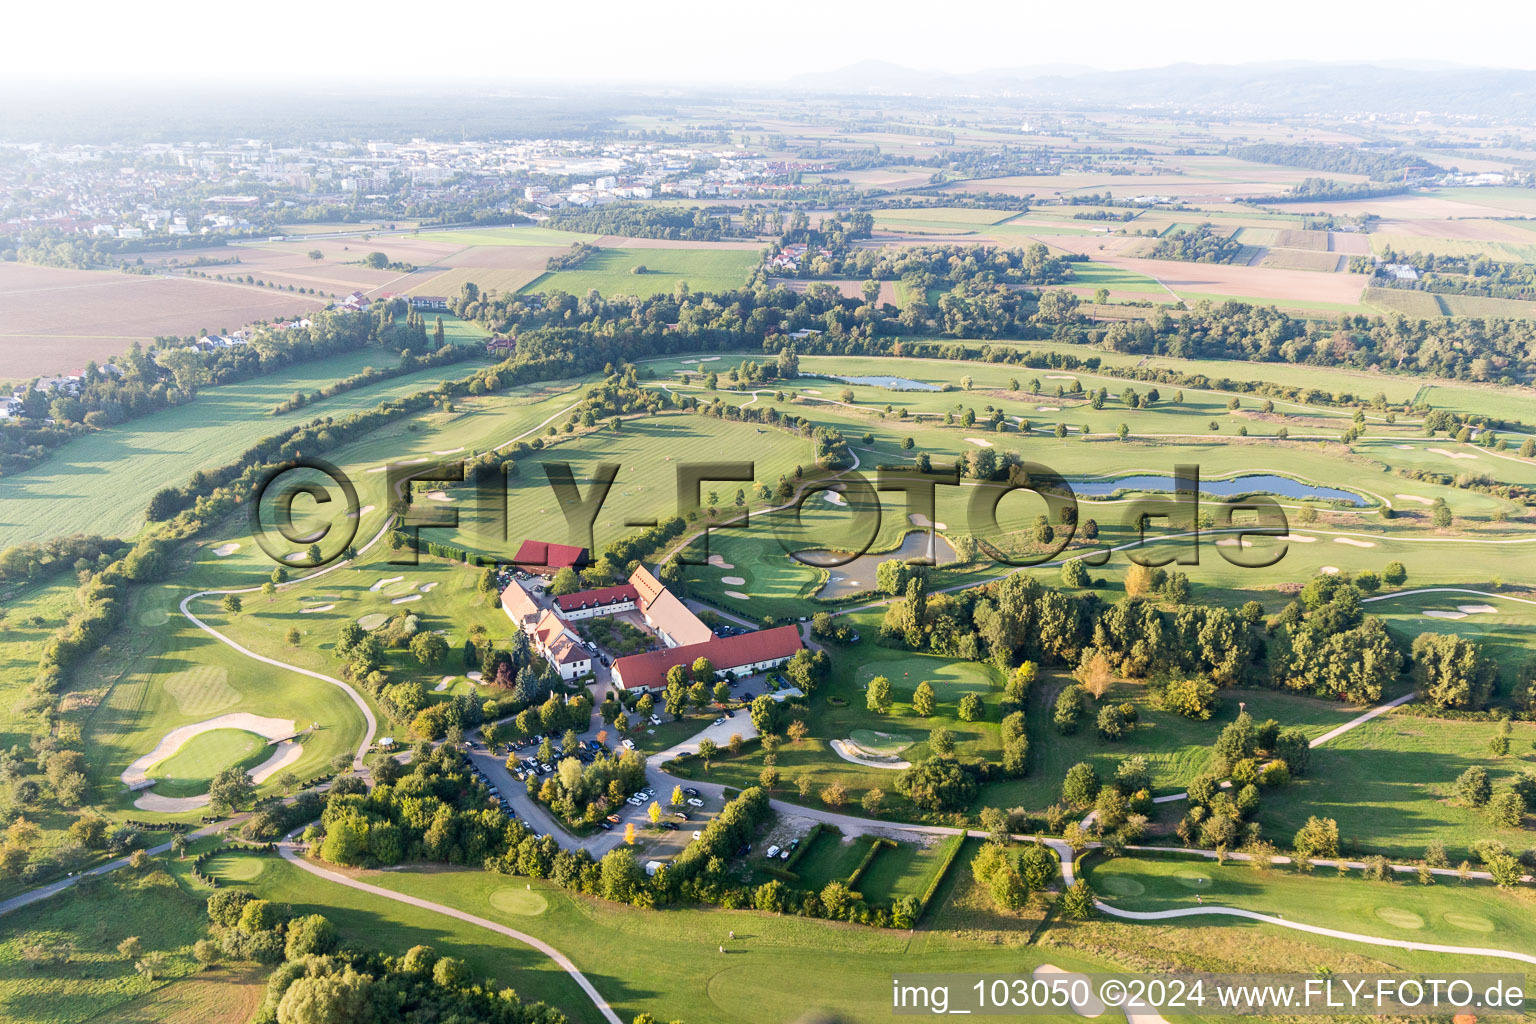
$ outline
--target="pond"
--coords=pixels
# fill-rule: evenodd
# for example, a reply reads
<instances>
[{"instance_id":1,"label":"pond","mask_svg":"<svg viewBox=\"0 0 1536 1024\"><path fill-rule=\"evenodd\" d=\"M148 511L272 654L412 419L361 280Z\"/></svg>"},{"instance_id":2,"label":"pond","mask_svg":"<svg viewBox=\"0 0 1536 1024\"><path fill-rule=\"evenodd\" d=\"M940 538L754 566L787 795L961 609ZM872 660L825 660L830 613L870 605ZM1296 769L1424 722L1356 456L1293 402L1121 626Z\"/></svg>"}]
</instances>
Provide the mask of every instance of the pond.
<instances>
[{"instance_id":1,"label":"pond","mask_svg":"<svg viewBox=\"0 0 1536 1024\"><path fill-rule=\"evenodd\" d=\"M955 559L953 546L941 534L933 533L931 547L929 530L916 530L906 534L900 546L896 550L863 555L842 565L830 566L828 579L815 596L825 599L843 598L875 589L876 571L879 564L889 560L908 560L932 556L936 564L944 564ZM796 553L796 559L812 565L825 565L844 556L825 550L809 550Z\"/></svg>"},{"instance_id":2,"label":"pond","mask_svg":"<svg viewBox=\"0 0 1536 1024\"><path fill-rule=\"evenodd\" d=\"M1333 501L1354 506L1363 506L1368 503L1359 495L1346 490L1313 484L1274 474L1250 474L1232 478L1216 480L1204 479L1200 481L1200 489L1203 494L1215 497L1230 497L1252 494L1270 494L1288 498ZM1134 475L1105 480L1069 480L1075 494L1092 497L1111 495L1118 491L1172 491L1173 481L1172 477L1157 475Z\"/></svg>"},{"instance_id":3,"label":"pond","mask_svg":"<svg viewBox=\"0 0 1536 1024\"><path fill-rule=\"evenodd\" d=\"M902 377L885 375L865 376L846 376L829 374L824 376L830 379L847 383L885 388L900 391L941 391L943 387L931 383Z\"/></svg>"}]
</instances>

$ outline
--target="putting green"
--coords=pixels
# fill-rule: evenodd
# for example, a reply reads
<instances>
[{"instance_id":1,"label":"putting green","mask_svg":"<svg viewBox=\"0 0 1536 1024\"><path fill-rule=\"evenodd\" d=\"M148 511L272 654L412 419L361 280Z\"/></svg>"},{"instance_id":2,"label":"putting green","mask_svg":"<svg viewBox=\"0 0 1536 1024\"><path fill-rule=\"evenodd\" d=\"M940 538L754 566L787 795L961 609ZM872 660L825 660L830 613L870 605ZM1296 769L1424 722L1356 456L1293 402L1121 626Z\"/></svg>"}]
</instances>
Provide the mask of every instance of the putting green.
<instances>
[{"instance_id":1,"label":"putting green","mask_svg":"<svg viewBox=\"0 0 1536 1024\"><path fill-rule=\"evenodd\" d=\"M896 755L914 742L914 738L904 734L883 732L863 729L856 729L851 732L849 738L851 742L867 753L879 755Z\"/></svg>"},{"instance_id":2,"label":"putting green","mask_svg":"<svg viewBox=\"0 0 1536 1024\"><path fill-rule=\"evenodd\" d=\"M268 740L254 733L240 729L215 729L192 737L173 754L150 768L148 775L155 780L155 792L162 796L179 797L205 794L211 781L220 771L233 765L239 765L249 770L268 758L270 752Z\"/></svg>"},{"instance_id":3,"label":"putting green","mask_svg":"<svg viewBox=\"0 0 1536 1024\"><path fill-rule=\"evenodd\" d=\"M1463 912L1451 912L1443 913L1443 919L1452 926L1464 930L1480 932L1491 932L1495 930L1495 923L1484 916Z\"/></svg>"},{"instance_id":4,"label":"putting green","mask_svg":"<svg viewBox=\"0 0 1536 1024\"><path fill-rule=\"evenodd\" d=\"M388 621L389 616L385 613L371 613L360 617L357 621L359 625L364 629L370 631L378 628Z\"/></svg>"},{"instance_id":5,"label":"putting green","mask_svg":"<svg viewBox=\"0 0 1536 1024\"><path fill-rule=\"evenodd\" d=\"M1209 889L1213 883L1212 878L1206 873L1193 869L1185 869L1177 872L1175 877L1181 885L1193 890L1202 890Z\"/></svg>"},{"instance_id":6,"label":"putting green","mask_svg":"<svg viewBox=\"0 0 1536 1024\"><path fill-rule=\"evenodd\" d=\"M249 853L231 853L214 856L208 863L208 873L218 879L230 881L250 881L261 875L266 865L263 857Z\"/></svg>"},{"instance_id":7,"label":"putting green","mask_svg":"<svg viewBox=\"0 0 1536 1024\"><path fill-rule=\"evenodd\" d=\"M140 611L137 617L138 624L145 627L153 627L162 625L169 621L170 616L168 611L160 607L149 607Z\"/></svg>"},{"instance_id":8,"label":"putting green","mask_svg":"<svg viewBox=\"0 0 1536 1024\"><path fill-rule=\"evenodd\" d=\"M488 901L491 906L505 913L520 916L536 916L543 913L547 907L547 900L542 893L528 889L520 889L507 887L496 890L489 895Z\"/></svg>"},{"instance_id":9,"label":"putting green","mask_svg":"<svg viewBox=\"0 0 1536 1024\"><path fill-rule=\"evenodd\" d=\"M1140 881L1123 875L1098 873L1095 879L1100 888L1107 894L1115 896L1131 897L1140 895L1145 892L1145 887Z\"/></svg>"},{"instance_id":10,"label":"putting green","mask_svg":"<svg viewBox=\"0 0 1536 1024\"><path fill-rule=\"evenodd\" d=\"M1375 911L1376 916L1387 923L1399 928L1415 930L1423 928L1425 924L1424 919L1416 913L1398 907L1378 907Z\"/></svg>"}]
</instances>

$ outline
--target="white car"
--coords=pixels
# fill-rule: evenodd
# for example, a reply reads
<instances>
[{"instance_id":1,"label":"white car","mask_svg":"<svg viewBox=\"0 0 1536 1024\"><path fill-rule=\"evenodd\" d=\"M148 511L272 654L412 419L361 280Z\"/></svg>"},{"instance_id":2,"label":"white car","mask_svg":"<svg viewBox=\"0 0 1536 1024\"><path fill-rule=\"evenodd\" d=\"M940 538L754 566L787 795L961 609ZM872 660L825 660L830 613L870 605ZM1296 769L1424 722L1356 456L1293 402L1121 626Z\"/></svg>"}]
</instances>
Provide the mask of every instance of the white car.
<instances>
[{"instance_id":1,"label":"white car","mask_svg":"<svg viewBox=\"0 0 1536 1024\"><path fill-rule=\"evenodd\" d=\"M780 847L776 845L769 846L766 856L770 859L776 858L780 851Z\"/></svg>"},{"instance_id":2,"label":"white car","mask_svg":"<svg viewBox=\"0 0 1536 1024\"><path fill-rule=\"evenodd\" d=\"M704 801L696 797L687 799L687 805L696 808L701 808L705 806Z\"/></svg>"},{"instance_id":3,"label":"white car","mask_svg":"<svg viewBox=\"0 0 1536 1024\"><path fill-rule=\"evenodd\" d=\"M724 724L726 720L724 717L719 717L714 721L713 725L718 726Z\"/></svg>"},{"instance_id":4,"label":"white car","mask_svg":"<svg viewBox=\"0 0 1536 1024\"><path fill-rule=\"evenodd\" d=\"M650 723L654 726L659 726L662 722L660 716L652 714L649 718Z\"/></svg>"},{"instance_id":5,"label":"white car","mask_svg":"<svg viewBox=\"0 0 1536 1024\"><path fill-rule=\"evenodd\" d=\"M625 738L622 742L622 746L627 749L634 749L635 745L633 741L629 738Z\"/></svg>"}]
</instances>

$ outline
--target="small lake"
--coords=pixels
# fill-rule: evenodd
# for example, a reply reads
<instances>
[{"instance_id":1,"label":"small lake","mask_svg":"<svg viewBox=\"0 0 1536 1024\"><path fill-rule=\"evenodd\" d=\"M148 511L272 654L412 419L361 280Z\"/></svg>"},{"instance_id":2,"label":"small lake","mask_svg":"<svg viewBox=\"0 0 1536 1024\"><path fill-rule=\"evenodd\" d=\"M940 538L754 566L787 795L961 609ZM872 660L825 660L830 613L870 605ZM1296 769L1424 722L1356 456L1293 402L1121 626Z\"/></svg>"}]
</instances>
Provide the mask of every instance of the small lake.
<instances>
[{"instance_id":1,"label":"small lake","mask_svg":"<svg viewBox=\"0 0 1536 1024\"><path fill-rule=\"evenodd\" d=\"M1216 497L1230 497L1252 494L1267 494L1296 499L1335 501L1354 506L1363 506L1367 503L1358 494L1337 488L1312 484L1273 474L1252 474L1217 480L1201 479L1200 493ZM1105 480L1069 480L1075 494L1092 497L1111 495L1118 491L1173 491L1173 477L1156 475L1134 475Z\"/></svg>"},{"instance_id":2,"label":"small lake","mask_svg":"<svg viewBox=\"0 0 1536 1024\"><path fill-rule=\"evenodd\" d=\"M899 548L876 554L866 554L844 564L830 567L828 580L814 596L825 599L835 599L875 590L877 565L889 560L909 560L932 556L936 564L944 564L956 558L953 547L941 534L933 533L931 548L929 530L915 530L906 534ZM818 565L844 557L825 550L809 550L796 553L794 557L807 564Z\"/></svg>"},{"instance_id":3,"label":"small lake","mask_svg":"<svg viewBox=\"0 0 1536 1024\"><path fill-rule=\"evenodd\" d=\"M900 391L942 391L942 387L934 384L902 377L881 375L873 376L820 375L827 378L847 383L885 388Z\"/></svg>"}]
</instances>

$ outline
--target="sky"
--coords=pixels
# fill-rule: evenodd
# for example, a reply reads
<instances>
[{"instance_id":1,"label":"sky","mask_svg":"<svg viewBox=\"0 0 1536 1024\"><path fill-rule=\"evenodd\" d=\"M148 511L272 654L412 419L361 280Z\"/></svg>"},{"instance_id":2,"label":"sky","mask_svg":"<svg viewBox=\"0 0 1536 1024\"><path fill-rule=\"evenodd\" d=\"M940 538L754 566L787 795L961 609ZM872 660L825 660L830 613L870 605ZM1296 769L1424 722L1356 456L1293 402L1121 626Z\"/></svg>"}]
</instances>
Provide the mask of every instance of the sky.
<instances>
[{"instance_id":1,"label":"sky","mask_svg":"<svg viewBox=\"0 0 1536 1024\"><path fill-rule=\"evenodd\" d=\"M1101 0L1091 4L1044 4L1034 0L892 0L664 1L585 0L572 4L470 0L338 2L334 0L269 0L253 5L157 0L146 4L78 0L13 5L2 21L10 42L0 77L37 81L280 81L356 79L406 81L458 80L543 82L571 85L616 83L761 85L871 59L951 73L1076 63L1102 69L1157 67L1180 62L1234 64L1283 60L1443 62L1488 67L1536 68L1536 2L1495 0L1457 5L1421 0L1295 0L1279 5L1227 0Z\"/></svg>"}]
</instances>

